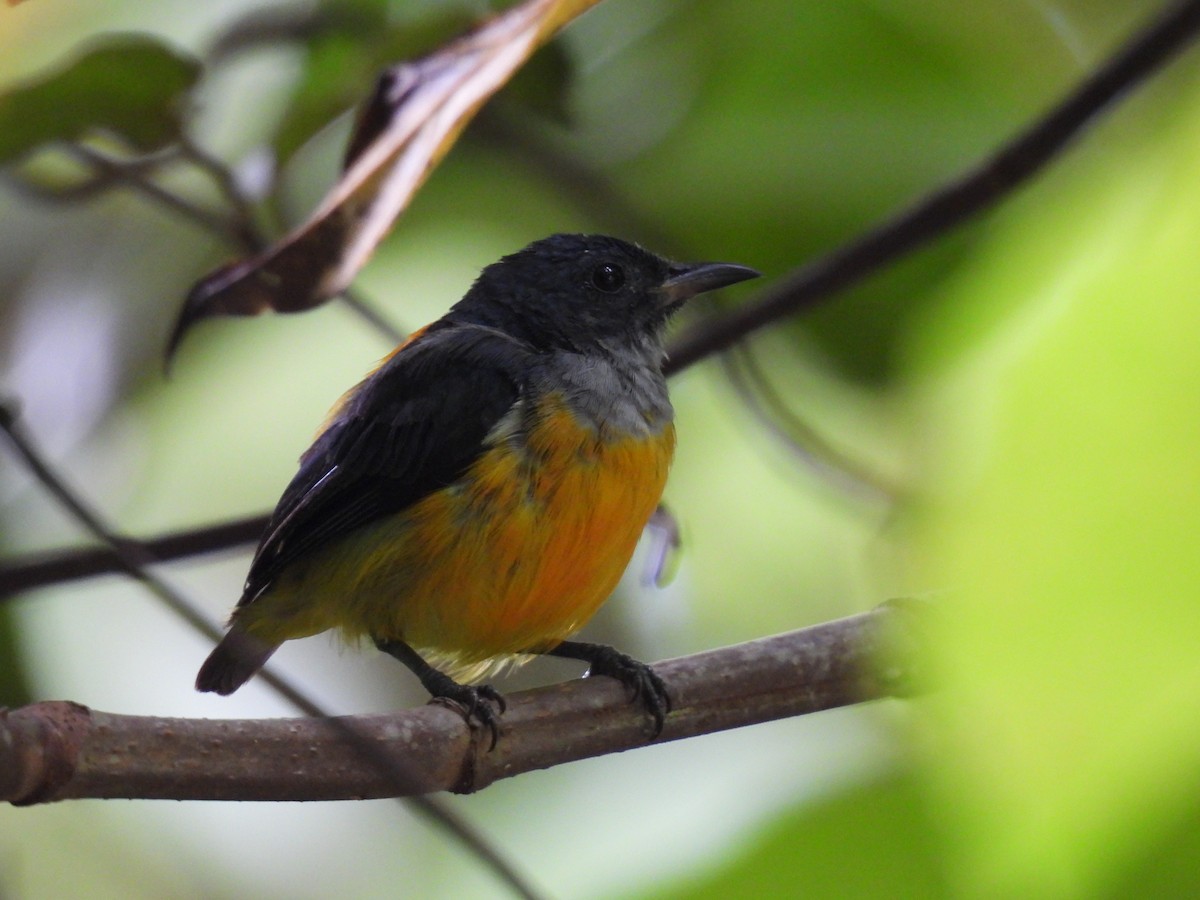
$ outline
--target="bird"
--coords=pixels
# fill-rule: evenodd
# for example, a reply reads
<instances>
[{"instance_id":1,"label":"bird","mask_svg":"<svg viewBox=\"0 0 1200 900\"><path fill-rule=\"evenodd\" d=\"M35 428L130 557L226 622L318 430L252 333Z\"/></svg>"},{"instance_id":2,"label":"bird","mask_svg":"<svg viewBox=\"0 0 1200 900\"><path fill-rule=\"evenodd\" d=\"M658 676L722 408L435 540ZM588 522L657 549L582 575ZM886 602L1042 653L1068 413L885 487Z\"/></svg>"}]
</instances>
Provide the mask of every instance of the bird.
<instances>
[{"instance_id":1,"label":"bird","mask_svg":"<svg viewBox=\"0 0 1200 900\"><path fill-rule=\"evenodd\" d=\"M753 268L729 263L675 263L628 241L602 235L554 234L486 266L464 296L443 317L412 334L334 405L269 519L226 632L197 673L196 690L229 695L252 677L283 642L336 629L351 642L368 640L410 669L433 698L457 709L469 723L489 728L494 748L505 698L482 679L543 653L587 662L589 675L613 675L646 708L658 735L671 706L667 687L649 666L607 645L570 640L612 593L662 495L677 440L664 372L664 329L672 316L690 297L759 276Z\"/></svg>"}]
</instances>

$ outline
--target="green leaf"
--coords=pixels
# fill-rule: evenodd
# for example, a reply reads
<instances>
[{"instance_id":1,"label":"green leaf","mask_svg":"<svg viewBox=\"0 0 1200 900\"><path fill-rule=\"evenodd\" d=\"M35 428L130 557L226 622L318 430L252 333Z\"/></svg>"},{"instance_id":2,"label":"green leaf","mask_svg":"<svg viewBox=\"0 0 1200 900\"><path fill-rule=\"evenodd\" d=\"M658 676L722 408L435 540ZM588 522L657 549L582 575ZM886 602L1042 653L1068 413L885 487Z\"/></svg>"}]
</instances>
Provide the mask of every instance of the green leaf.
<instances>
[{"instance_id":1,"label":"green leaf","mask_svg":"<svg viewBox=\"0 0 1200 900\"><path fill-rule=\"evenodd\" d=\"M1191 808L1178 824L1156 840L1152 847L1126 871L1121 873L1108 884L1103 896L1114 898L1146 897L1163 900L1200 897L1200 867L1195 863L1200 857L1200 804L1193 795L1189 799Z\"/></svg>"},{"instance_id":2,"label":"green leaf","mask_svg":"<svg viewBox=\"0 0 1200 900\"><path fill-rule=\"evenodd\" d=\"M928 584L952 588L932 641L944 686L922 704L935 737L928 742L931 783L943 799L948 851L959 881L980 896L1098 896L1113 877L1192 810L1200 778L1200 603L1196 602L1200 557L1200 427L1197 283L1200 279L1200 184L1195 165L1200 106L1190 81L1180 79L1174 97L1160 81L1157 107L1136 106L1094 133L1087 150L992 222L993 257L981 257L942 310L917 331L923 373L943 387L928 404L923 443L935 488L919 518L914 549Z\"/></svg>"},{"instance_id":3,"label":"green leaf","mask_svg":"<svg viewBox=\"0 0 1200 900\"><path fill-rule=\"evenodd\" d=\"M109 36L59 71L0 95L0 164L13 162L49 142L76 140L100 131L116 135L137 152L150 152L172 142L179 134L187 96L200 74L200 63L151 37L139 35Z\"/></svg>"},{"instance_id":4,"label":"green leaf","mask_svg":"<svg viewBox=\"0 0 1200 900\"><path fill-rule=\"evenodd\" d=\"M720 870L690 878L687 883L674 885L662 895L677 900L698 900L721 897L791 897L852 899L857 898L934 898L950 896L938 859L936 830L928 819L918 783L909 775L898 775L854 787L793 811L765 828L750 845Z\"/></svg>"}]
</instances>

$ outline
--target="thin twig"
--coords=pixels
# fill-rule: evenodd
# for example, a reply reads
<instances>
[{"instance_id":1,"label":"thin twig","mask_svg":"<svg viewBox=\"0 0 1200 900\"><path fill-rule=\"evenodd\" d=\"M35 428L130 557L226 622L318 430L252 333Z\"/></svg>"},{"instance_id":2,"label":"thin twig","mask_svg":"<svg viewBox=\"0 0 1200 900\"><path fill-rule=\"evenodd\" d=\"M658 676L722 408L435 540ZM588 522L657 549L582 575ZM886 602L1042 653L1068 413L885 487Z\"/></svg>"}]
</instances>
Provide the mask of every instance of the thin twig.
<instances>
[{"instance_id":1,"label":"thin twig","mask_svg":"<svg viewBox=\"0 0 1200 900\"><path fill-rule=\"evenodd\" d=\"M199 610L148 571L147 567L157 562L141 545L122 536L113 530L68 487L34 447L19 424L15 404L11 401L0 401L0 427L25 466L52 496L92 535L111 549L118 569L142 582L176 614L197 631L215 641L221 637L222 631Z\"/></svg>"},{"instance_id":2,"label":"thin twig","mask_svg":"<svg viewBox=\"0 0 1200 900\"><path fill-rule=\"evenodd\" d=\"M0 570L0 599L43 586L63 583L121 570L120 556L106 545L91 548L54 551L30 556ZM133 539L154 559L161 562L189 557L251 544L258 540L264 531L269 519L265 514L218 523L211 526L183 530L145 539Z\"/></svg>"},{"instance_id":3,"label":"thin twig","mask_svg":"<svg viewBox=\"0 0 1200 900\"><path fill-rule=\"evenodd\" d=\"M220 214L192 202L159 185L147 177L144 167L115 159L85 144L69 142L63 145L66 151L102 176L109 178L137 192L174 213L218 235L227 235L236 229L236 223Z\"/></svg>"},{"instance_id":4,"label":"thin twig","mask_svg":"<svg viewBox=\"0 0 1200 900\"><path fill-rule=\"evenodd\" d=\"M342 302L362 320L393 344L400 345L407 337L407 332L395 325L387 319L355 289L351 286L340 295Z\"/></svg>"},{"instance_id":5,"label":"thin twig","mask_svg":"<svg viewBox=\"0 0 1200 900\"><path fill-rule=\"evenodd\" d=\"M142 177L179 160L178 154L166 151L128 158L119 161L106 157L114 166L99 170L89 161L84 162L90 170L90 175L82 181L63 186L48 182L42 182L33 177L5 172L0 175L15 191L40 202L53 203L75 203L84 202L126 183L125 179L133 172Z\"/></svg>"},{"instance_id":6,"label":"thin twig","mask_svg":"<svg viewBox=\"0 0 1200 900\"><path fill-rule=\"evenodd\" d=\"M256 224L254 204L244 192L230 169L223 161L204 150L189 137L184 136L182 144L183 154L211 178L222 195L234 210L231 233L223 235L226 239L235 238L248 253L260 253L271 243ZM406 332L392 323L357 291L349 287L339 298L358 317L392 343L397 344L405 340Z\"/></svg>"},{"instance_id":7,"label":"thin twig","mask_svg":"<svg viewBox=\"0 0 1200 900\"><path fill-rule=\"evenodd\" d=\"M183 156L210 178L232 211L232 218L225 236L234 238L246 250L252 253L259 252L267 246L268 240L256 224L254 205L244 192L230 168L199 145L185 132L180 137L180 148Z\"/></svg>"},{"instance_id":8,"label":"thin twig","mask_svg":"<svg viewBox=\"0 0 1200 900\"><path fill-rule=\"evenodd\" d=\"M1200 27L1200 0L1189 0L1165 10L1152 25L1130 40L1106 63L1047 114L981 164L865 234L810 265L793 272L750 303L691 328L672 343L668 371L675 372L727 348L757 330L825 300L839 290L870 275L887 264L946 233L1025 184L1061 152L1106 106L1154 73L1191 43Z\"/></svg>"},{"instance_id":9,"label":"thin twig","mask_svg":"<svg viewBox=\"0 0 1200 900\"><path fill-rule=\"evenodd\" d=\"M228 239L232 237L249 253L260 253L270 244L256 223L254 203L244 192L230 168L221 160L210 153L185 134L180 141L184 157L190 160L203 172L208 175L234 212L231 224L232 231L223 235ZM356 315L393 344L398 344L406 338L406 332L391 323L358 292L348 288L341 296L342 302Z\"/></svg>"},{"instance_id":10,"label":"thin twig","mask_svg":"<svg viewBox=\"0 0 1200 900\"><path fill-rule=\"evenodd\" d=\"M728 381L749 412L794 455L823 479L834 481L837 486L861 499L892 505L902 496L903 490L880 473L847 456L828 442L821 433L792 410L774 387L753 356L738 344L719 357Z\"/></svg>"},{"instance_id":11,"label":"thin twig","mask_svg":"<svg viewBox=\"0 0 1200 900\"><path fill-rule=\"evenodd\" d=\"M80 797L298 801L386 797L443 790L467 793L524 772L647 745L646 716L617 681L594 677L510 695L499 744L489 753L467 739L458 714L436 704L386 715L327 720L224 721L127 716L96 712L75 704L41 703L0 716L0 799L24 804ZM871 612L773 637L656 664L655 668L670 689L673 707L655 744L912 692L904 661L893 653L886 669L879 663L898 625L905 632L901 609L887 604ZM399 782L345 742L342 724L369 743L380 757L405 759L407 780Z\"/></svg>"},{"instance_id":12,"label":"thin twig","mask_svg":"<svg viewBox=\"0 0 1200 900\"><path fill-rule=\"evenodd\" d=\"M180 145L182 156L210 178L233 212L227 216L205 208L163 187L148 177L150 169L142 160L116 160L84 144L70 143L65 145L68 152L92 168L97 177L66 192L48 192L31 182L17 181L19 188L38 198L60 202L65 199L84 199L119 184L137 191L147 198L245 252L258 253L268 246L269 240L256 224L253 204L241 189L229 167L188 138L183 138ZM394 344L404 340L407 332L393 324L357 291L348 290L341 296L345 305L371 327Z\"/></svg>"},{"instance_id":13,"label":"thin twig","mask_svg":"<svg viewBox=\"0 0 1200 900\"><path fill-rule=\"evenodd\" d=\"M222 630L198 609L149 569L157 560L141 545L118 534L66 484L39 453L18 422L15 403L0 400L0 427L27 468L61 505L98 540L105 544L116 555L119 568L144 586L189 625L214 643L220 639ZM413 796L408 801L444 827L487 865L520 896L530 898L539 896L528 883L476 828L436 798ZM351 721L334 729L340 740L385 782L406 786L412 781L411 767L406 759L381 752L375 744L365 740ZM259 675L274 691L310 718L341 722L289 681L268 668ZM465 731L460 717L458 730Z\"/></svg>"}]
</instances>

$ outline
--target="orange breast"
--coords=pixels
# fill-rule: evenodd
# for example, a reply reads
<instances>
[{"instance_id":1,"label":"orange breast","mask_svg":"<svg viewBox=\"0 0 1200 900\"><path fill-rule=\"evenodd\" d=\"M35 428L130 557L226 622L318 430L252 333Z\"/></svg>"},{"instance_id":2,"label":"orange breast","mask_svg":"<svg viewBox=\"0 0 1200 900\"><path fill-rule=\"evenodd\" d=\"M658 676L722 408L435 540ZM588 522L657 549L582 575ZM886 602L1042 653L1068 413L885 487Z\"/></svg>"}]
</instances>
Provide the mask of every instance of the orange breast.
<instances>
[{"instance_id":1,"label":"orange breast","mask_svg":"<svg viewBox=\"0 0 1200 900\"><path fill-rule=\"evenodd\" d=\"M471 681L495 667L493 658L550 648L579 629L611 593L626 568L645 525L660 499L674 450L675 432L669 421L653 434L618 438L579 425L556 397L540 403L532 430L521 440L505 441L489 449L457 484L427 497L408 510L360 530L319 553L245 610L261 637L280 640L339 627L350 637L403 639L454 677Z\"/></svg>"},{"instance_id":2,"label":"orange breast","mask_svg":"<svg viewBox=\"0 0 1200 900\"><path fill-rule=\"evenodd\" d=\"M660 500L674 448L674 429L668 422L656 436L604 439L593 429L579 426L559 401L544 402L523 445L506 442L489 450L474 465L460 485L425 499L410 512L406 574L393 582L396 592L391 603L374 606L375 613L389 611L382 621L371 621L371 634L391 634L425 650L461 674L470 675L474 664L498 656L549 647L581 628L613 590L628 563L646 522Z\"/></svg>"},{"instance_id":3,"label":"orange breast","mask_svg":"<svg viewBox=\"0 0 1200 900\"><path fill-rule=\"evenodd\" d=\"M391 623L406 642L436 652L442 662L468 675L474 664L495 656L549 648L579 629L609 596L626 568L646 523L660 499L674 449L674 429L668 422L657 435L604 440L594 429L580 427L560 404L547 404L522 449L506 444L491 449L474 465L461 488L427 498L414 511L414 538L427 565L408 590Z\"/></svg>"}]
</instances>

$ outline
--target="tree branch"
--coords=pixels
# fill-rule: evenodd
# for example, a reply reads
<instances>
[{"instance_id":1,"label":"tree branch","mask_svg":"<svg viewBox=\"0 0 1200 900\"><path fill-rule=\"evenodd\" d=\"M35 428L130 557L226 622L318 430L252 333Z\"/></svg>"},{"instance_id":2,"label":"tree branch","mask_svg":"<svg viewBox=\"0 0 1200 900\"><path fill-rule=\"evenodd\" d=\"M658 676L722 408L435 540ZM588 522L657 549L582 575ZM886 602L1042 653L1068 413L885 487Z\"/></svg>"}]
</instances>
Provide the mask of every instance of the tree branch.
<instances>
[{"instance_id":1,"label":"tree branch","mask_svg":"<svg viewBox=\"0 0 1200 900\"><path fill-rule=\"evenodd\" d=\"M668 372L675 372L728 347L757 330L804 309L811 308L837 292L946 233L1023 186L1060 153L1102 111L1123 94L1153 74L1191 43L1200 27L1200 0L1190 0L1169 7L1147 28L1134 37L1072 93L1029 128L964 175L923 198L918 203L815 262L792 272L752 302L700 324L678 338L669 350Z\"/></svg>"},{"instance_id":2,"label":"tree branch","mask_svg":"<svg viewBox=\"0 0 1200 900\"><path fill-rule=\"evenodd\" d=\"M297 801L393 797L445 790L468 793L521 773L645 745L646 716L616 681L599 676L510 695L498 745L488 753L486 733L468 731L460 715L436 703L391 714L330 719L209 720L128 716L93 711L74 703L48 702L0 713L0 799L21 805L73 798L118 798ZM871 612L785 634L661 663L655 668L668 684L674 707L657 742L675 740L900 694L906 678L893 666L885 672L878 662L899 610L887 604ZM382 757L404 760L402 775L362 751L366 743Z\"/></svg>"},{"instance_id":3,"label":"tree branch","mask_svg":"<svg viewBox=\"0 0 1200 900\"><path fill-rule=\"evenodd\" d=\"M70 513L114 554L119 569L136 580L192 627L215 643L222 632L182 595L148 569L156 561L144 547L117 534L51 467L19 426L15 404L0 400L0 429L29 470ZM521 874L492 846L491 842L470 823L436 797L415 796L405 801L447 829L519 896L532 899L538 896ZM70 736L77 734L81 705L50 703L45 724L56 722L60 727L39 731L49 740L42 751L26 743L24 760L30 752L51 765L40 784L46 785L45 777L53 778L69 760ZM371 767L384 783L408 785L412 774L406 758L383 753L351 727L341 725L340 732L350 753L357 753L364 766ZM313 719L336 723L322 707L269 666L260 672L260 678L295 708ZM22 768L0 765L0 784L11 775L20 781ZM0 748L0 761L4 756L7 745ZM4 742L3 730L0 726L0 742Z\"/></svg>"},{"instance_id":4,"label":"tree branch","mask_svg":"<svg viewBox=\"0 0 1200 900\"><path fill-rule=\"evenodd\" d=\"M126 161L115 159L84 143L67 142L63 146L67 153L92 168L98 178L113 185L122 185L137 192L184 219L192 222L207 231L223 236L237 232L239 226L235 219L206 208L187 199L161 186L148 176L148 167L138 160Z\"/></svg>"},{"instance_id":5,"label":"tree branch","mask_svg":"<svg viewBox=\"0 0 1200 900\"><path fill-rule=\"evenodd\" d=\"M125 570L120 555L110 547L99 546L92 548L68 549L31 554L0 569L0 599L46 585L63 583ZM143 540L123 538L143 548L156 562L179 559L255 543L263 533L269 517L264 514L161 535Z\"/></svg>"}]
</instances>

